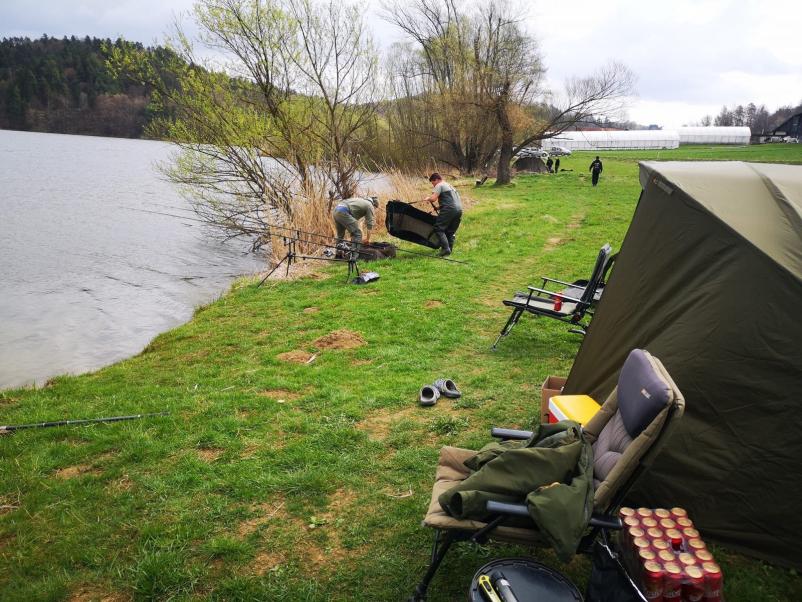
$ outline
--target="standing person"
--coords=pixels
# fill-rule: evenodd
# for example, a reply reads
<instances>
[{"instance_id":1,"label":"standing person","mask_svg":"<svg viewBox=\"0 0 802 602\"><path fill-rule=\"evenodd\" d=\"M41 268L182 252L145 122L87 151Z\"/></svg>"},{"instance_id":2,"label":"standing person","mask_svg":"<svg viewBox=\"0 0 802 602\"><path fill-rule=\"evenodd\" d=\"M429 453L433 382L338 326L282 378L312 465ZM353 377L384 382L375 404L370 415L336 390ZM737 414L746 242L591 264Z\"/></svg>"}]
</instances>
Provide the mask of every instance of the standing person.
<instances>
[{"instance_id":1,"label":"standing person","mask_svg":"<svg viewBox=\"0 0 802 602\"><path fill-rule=\"evenodd\" d=\"M552 168L554 163L551 157L549 156L546 162L546 165L548 173L552 173L553 169Z\"/></svg>"},{"instance_id":2,"label":"standing person","mask_svg":"<svg viewBox=\"0 0 802 602\"><path fill-rule=\"evenodd\" d=\"M456 232L461 222L462 208L460 196L454 187L444 181L440 173L432 173L429 180L433 187L433 191L431 195L422 199L433 204L438 200L439 210L434 227L440 243L440 256L450 255L453 249Z\"/></svg>"},{"instance_id":3,"label":"standing person","mask_svg":"<svg viewBox=\"0 0 802 602\"><path fill-rule=\"evenodd\" d=\"M595 159L591 164L589 169L592 173L592 185L595 187L598 183L599 178L600 174L603 170L603 165L598 155Z\"/></svg>"},{"instance_id":4,"label":"standing person","mask_svg":"<svg viewBox=\"0 0 802 602\"><path fill-rule=\"evenodd\" d=\"M366 230L365 235L365 243L370 243L370 231L375 227L375 210L378 206L378 198L374 196L370 198L355 197L339 201L334 210L333 214L338 242L343 241L346 229L350 234L352 243L357 247L362 241L363 235L358 221L364 218Z\"/></svg>"},{"instance_id":5,"label":"standing person","mask_svg":"<svg viewBox=\"0 0 802 602\"><path fill-rule=\"evenodd\" d=\"M555 173L558 173L560 168L560 157L556 158L555 163L554 169Z\"/></svg>"}]
</instances>

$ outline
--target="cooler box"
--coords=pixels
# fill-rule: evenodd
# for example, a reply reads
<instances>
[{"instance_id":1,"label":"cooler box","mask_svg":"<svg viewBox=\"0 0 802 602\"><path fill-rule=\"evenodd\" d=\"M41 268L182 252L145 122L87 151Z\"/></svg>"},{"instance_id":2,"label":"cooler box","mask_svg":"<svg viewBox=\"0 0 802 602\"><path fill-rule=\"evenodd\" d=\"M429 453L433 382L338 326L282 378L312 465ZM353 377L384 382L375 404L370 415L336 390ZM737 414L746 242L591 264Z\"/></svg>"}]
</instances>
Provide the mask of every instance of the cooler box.
<instances>
[{"instance_id":1,"label":"cooler box","mask_svg":"<svg viewBox=\"0 0 802 602\"><path fill-rule=\"evenodd\" d=\"M583 425L588 423L591 418L599 411L600 405L592 397L585 395L558 395L550 397L548 405L549 413L549 423L555 423L564 420L573 420Z\"/></svg>"}]
</instances>

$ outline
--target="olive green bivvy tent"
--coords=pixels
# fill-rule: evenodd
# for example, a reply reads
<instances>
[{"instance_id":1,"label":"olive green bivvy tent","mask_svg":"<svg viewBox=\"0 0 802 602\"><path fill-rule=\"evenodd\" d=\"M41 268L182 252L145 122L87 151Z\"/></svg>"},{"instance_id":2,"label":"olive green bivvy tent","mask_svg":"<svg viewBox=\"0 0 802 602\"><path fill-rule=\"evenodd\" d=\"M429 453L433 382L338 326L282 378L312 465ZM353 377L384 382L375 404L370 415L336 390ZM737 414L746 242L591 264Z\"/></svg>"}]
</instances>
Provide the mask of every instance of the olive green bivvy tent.
<instances>
[{"instance_id":1,"label":"olive green bivvy tent","mask_svg":"<svg viewBox=\"0 0 802 602\"><path fill-rule=\"evenodd\" d=\"M644 348L663 362L686 399L686 412L670 441L631 495L633 504L686 507L705 538L772 562L802 568L802 240L802 166L732 162L646 162L641 164L641 197L612 274L565 386L565 393L589 393L602 400L613 387L620 367L633 348Z\"/></svg>"}]
</instances>

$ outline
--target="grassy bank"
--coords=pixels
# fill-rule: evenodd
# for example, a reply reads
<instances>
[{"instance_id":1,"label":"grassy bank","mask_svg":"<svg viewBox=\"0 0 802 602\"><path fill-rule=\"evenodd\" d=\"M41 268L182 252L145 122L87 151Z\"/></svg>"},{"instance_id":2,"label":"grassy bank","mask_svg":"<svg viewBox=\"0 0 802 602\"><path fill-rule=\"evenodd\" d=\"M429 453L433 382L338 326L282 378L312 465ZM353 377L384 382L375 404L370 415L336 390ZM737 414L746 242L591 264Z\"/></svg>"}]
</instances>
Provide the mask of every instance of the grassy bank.
<instances>
[{"instance_id":1,"label":"grassy bank","mask_svg":"<svg viewBox=\"0 0 802 602\"><path fill-rule=\"evenodd\" d=\"M560 324L526 318L493 354L488 348L508 315L499 300L543 274L583 278L604 241L619 247L638 198L637 153L606 154L602 185L591 189L584 153L562 161L562 167L577 170L549 176L522 176L511 186L470 191L477 199L460 229L455 258L470 262L469 266L409 256L373 265L382 280L363 288L343 285L344 269L330 268L319 276L257 288L245 282L219 301L198 311L192 322L156 338L141 355L87 376L58 378L42 389L0 392L0 423L171 410L170 417L110 425L30 431L0 438L0 597L4 600L250 599L277 600L401 600L409 593L425 567L431 534L418 526L427 506L438 450L443 444L477 448L486 442L490 425L528 426L537 410L540 384L548 374L566 374L581 340ZM726 575L726 593L729 600L796 600L802 580L793 573L716 549ZM461 546L449 556L434 583L431 600L461 600L474 570L489 558L518 550ZM454 378L466 394L457 403L446 400L427 410L416 405L418 387L443 376ZM561 569L584 588L589 566L583 558L561 566L549 552L537 552L538 558ZM750 159L802 162L802 146L777 145ZM685 158L701 149L681 149L660 158ZM707 157L730 158L737 149L709 151Z\"/></svg>"}]
</instances>

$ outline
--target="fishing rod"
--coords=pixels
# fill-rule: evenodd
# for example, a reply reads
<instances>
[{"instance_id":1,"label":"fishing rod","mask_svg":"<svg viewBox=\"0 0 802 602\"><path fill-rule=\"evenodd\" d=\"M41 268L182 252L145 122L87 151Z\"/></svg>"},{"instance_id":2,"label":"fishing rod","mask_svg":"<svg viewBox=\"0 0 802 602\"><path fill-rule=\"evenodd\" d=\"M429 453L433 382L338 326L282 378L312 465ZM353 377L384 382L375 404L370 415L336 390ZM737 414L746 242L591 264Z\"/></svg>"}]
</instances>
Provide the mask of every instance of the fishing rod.
<instances>
[{"instance_id":1,"label":"fishing rod","mask_svg":"<svg viewBox=\"0 0 802 602\"><path fill-rule=\"evenodd\" d=\"M46 422L11 425L0 425L0 433L10 432L27 429L48 428L52 427L82 425L96 423L119 422L145 418L149 417L166 416L170 414L167 410L162 412L98 418L86 419L65 420Z\"/></svg>"}]
</instances>

